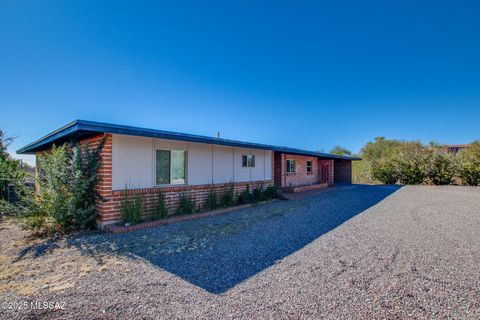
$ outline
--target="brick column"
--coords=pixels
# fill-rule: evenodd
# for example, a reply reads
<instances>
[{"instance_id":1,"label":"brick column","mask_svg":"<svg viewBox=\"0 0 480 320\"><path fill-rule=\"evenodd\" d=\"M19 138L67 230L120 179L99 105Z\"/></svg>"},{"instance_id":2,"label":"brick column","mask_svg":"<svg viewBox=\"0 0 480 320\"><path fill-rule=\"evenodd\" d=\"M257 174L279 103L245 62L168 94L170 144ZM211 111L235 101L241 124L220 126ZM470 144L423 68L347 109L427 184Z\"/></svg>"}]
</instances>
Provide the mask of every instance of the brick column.
<instances>
[{"instance_id":1,"label":"brick column","mask_svg":"<svg viewBox=\"0 0 480 320\"><path fill-rule=\"evenodd\" d=\"M109 213L110 215L113 211L111 207L112 187L112 134L103 134L80 141L80 144L89 143L91 148L95 148L105 136L106 140L101 155L101 160L100 158L101 165L98 171L100 178L100 180L96 188L99 194L103 199L105 201L97 201L96 208L98 213L97 220L97 224L101 229L105 223L108 223Z\"/></svg>"}]
</instances>

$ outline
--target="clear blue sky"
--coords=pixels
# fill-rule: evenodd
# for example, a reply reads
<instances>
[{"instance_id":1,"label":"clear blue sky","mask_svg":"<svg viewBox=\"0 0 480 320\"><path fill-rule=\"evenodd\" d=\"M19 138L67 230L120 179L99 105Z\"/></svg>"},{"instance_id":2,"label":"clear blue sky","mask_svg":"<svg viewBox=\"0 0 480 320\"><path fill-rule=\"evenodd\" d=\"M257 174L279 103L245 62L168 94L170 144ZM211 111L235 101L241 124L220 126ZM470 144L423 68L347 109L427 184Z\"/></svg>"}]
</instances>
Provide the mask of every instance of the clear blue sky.
<instances>
[{"instance_id":1,"label":"clear blue sky","mask_svg":"<svg viewBox=\"0 0 480 320\"><path fill-rule=\"evenodd\" d=\"M355 151L377 136L449 143L463 143L480 138L480 1L194 1L190 2L172 1L27 1L11 0L0 3L0 127L19 137L12 147L12 151L77 118L215 136L220 130L222 137L325 151L338 144Z\"/></svg>"}]
</instances>

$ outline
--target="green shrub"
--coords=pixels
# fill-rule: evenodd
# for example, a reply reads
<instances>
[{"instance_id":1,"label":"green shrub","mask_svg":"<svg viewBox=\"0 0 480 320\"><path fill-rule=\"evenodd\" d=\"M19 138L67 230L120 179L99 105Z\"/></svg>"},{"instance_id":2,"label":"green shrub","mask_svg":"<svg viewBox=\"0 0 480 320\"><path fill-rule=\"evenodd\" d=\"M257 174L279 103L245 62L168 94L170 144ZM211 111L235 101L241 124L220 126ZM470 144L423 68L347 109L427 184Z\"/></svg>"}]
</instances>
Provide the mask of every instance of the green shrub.
<instances>
[{"instance_id":1,"label":"green shrub","mask_svg":"<svg viewBox=\"0 0 480 320\"><path fill-rule=\"evenodd\" d=\"M205 206L207 210L214 210L218 208L217 194L216 193L215 189L212 187L210 187L208 193Z\"/></svg>"},{"instance_id":2,"label":"green shrub","mask_svg":"<svg viewBox=\"0 0 480 320\"><path fill-rule=\"evenodd\" d=\"M20 208L17 206L4 200L0 199L0 214L2 214L10 216L19 216L21 213Z\"/></svg>"},{"instance_id":3,"label":"green shrub","mask_svg":"<svg viewBox=\"0 0 480 320\"><path fill-rule=\"evenodd\" d=\"M71 221L67 222L69 228L76 229L81 229L94 226L96 215L96 210L95 205L97 201L104 201L96 190L96 186L100 180L100 176L97 173L101 166L100 159L101 152L104 146L105 139L102 139L99 146L91 150L89 142L84 144L83 149L78 143L74 146L69 153L71 170L70 174L72 190L72 197L70 200L69 208L71 213Z\"/></svg>"},{"instance_id":4,"label":"green shrub","mask_svg":"<svg viewBox=\"0 0 480 320\"><path fill-rule=\"evenodd\" d=\"M133 223L137 224L141 222L142 220L142 214L143 200L143 196L139 194L136 194L133 201Z\"/></svg>"},{"instance_id":5,"label":"green shrub","mask_svg":"<svg viewBox=\"0 0 480 320\"><path fill-rule=\"evenodd\" d=\"M0 200L7 200L8 186L11 185L22 185L25 177L25 173L23 170L21 161L11 157L8 151L8 147L15 139L12 137L8 137L0 128Z\"/></svg>"},{"instance_id":6,"label":"green shrub","mask_svg":"<svg viewBox=\"0 0 480 320\"><path fill-rule=\"evenodd\" d=\"M161 191L160 190L157 196L157 204L155 209L154 216L157 219L163 219L167 217L168 215L168 211L165 204L165 194Z\"/></svg>"},{"instance_id":7,"label":"green shrub","mask_svg":"<svg viewBox=\"0 0 480 320\"><path fill-rule=\"evenodd\" d=\"M432 155L429 164L427 175L430 182L435 185L446 185L451 184L454 178L457 171L457 167L455 159L452 155L447 154L432 150Z\"/></svg>"},{"instance_id":8,"label":"green shrub","mask_svg":"<svg viewBox=\"0 0 480 320\"><path fill-rule=\"evenodd\" d=\"M253 201L253 197L251 193L250 192L250 188L248 184L247 183L245 190L244 190L238 195L237 200L237 204L239 204L239 205L251 203Z\"/></svg>"},{"instance_id":9,"label":"green shrub","mask_svg":"<svg viewBox=\"0 0 480 320\"><path fill-rule=\"evenodd\" d=\"M278 189L274 186L268 186L264 191L264 196L266 200L273 199L277 199L279 198L279 194Z\"/></svg>"},{"instance_id":10,"label":"green shrub","mask_svg":"<svg viewBox=\"0 0 480 320\"><path fill-rule=\"evenodd\" d=\"M261 186L256 186L253 190L252 195L252 199L254 203L257 203L265 200L264 192L263 191L263 187Z\"/></svg>"},{"instance_id":11,"label":"green shrub","mask_svg":"<svg viewBox=\"0 0 480 320\"><path fill-rule=\"evenodd\" d=\"M418 142L406 142L397 148L397 153L395 156L395 161L397 168L400 182L404 184L420 184L426 181L428 170L431 157L431 153L425 146Z\"/></svg>"},{"instance_id":12,"label":"green shrub","mask_svg":"<svg viewBox=\"0 0 480 320\"><path fill-rule=\"evenodd\" d=\"M227 189L222 195L220 199L220 206L223 207L227 207L232 206L235 204L234 185L233 183L230 183L228 188Z\"/></svg>"},{"instance_id":13,"label":"green shrub","mask_svg":"<svg viewBox=\"0 0 480 320\"><path fill-rule=\"evenodd\" d=\"M95 203L102 200L95 187L101 179L97 172L100 167L100 156L105 142L103 138L94 149L87 143L82 146L78 144L71 146L63 145L58 147L54 145L52 149L38 157L38 177L39 191L36 196L27 190L22 190L21 203L25 225L29 228L51 230L76 230L94 226L96 215Z\"/></svg>"},{"instance_id":14,"label":"green shrub","mask_svg":"<svg viewBox=\"0 0 480 320\"><path fill-rule=\"evenodd\" d=\"M460 154L459 176L464 184L472 186L480 186L480 141L474 141L471 145L471 147L462 151Z\"/></svg>"},{"instance_id":15,"label":"green shrub","mask_svg":"<svg viewBox=\"0 0 480 320\"><path fill-rule=\"evenodd\" d=\"M370 167L372 178L385 184L396 184L399 178L399 174L398 169L393 156L385 156L387 157L377 159L371 163L371 167Z\"/></svg>"},{"instance_id":16,"label":"green shrub","mask_svg":"<svg viewBox=\"0 0 480 320\"><path fill-rule=\"evenodd\" d=\"M180 193L179 205L176 211L177 214L191 214L195 212L196 206L194 199L192 198L190 193L184 192Z\"/></svg>"}]
</instances>

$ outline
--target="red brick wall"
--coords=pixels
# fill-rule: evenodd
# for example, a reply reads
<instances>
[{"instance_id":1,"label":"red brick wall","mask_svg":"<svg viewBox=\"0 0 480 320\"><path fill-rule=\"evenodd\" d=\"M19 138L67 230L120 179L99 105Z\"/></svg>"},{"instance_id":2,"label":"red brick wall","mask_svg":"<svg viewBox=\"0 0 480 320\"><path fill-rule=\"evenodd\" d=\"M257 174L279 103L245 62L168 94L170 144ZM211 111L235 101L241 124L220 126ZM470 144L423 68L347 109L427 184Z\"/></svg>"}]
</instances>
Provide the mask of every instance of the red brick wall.
<instances>
[{"instance_id":1,"label":"red brick wall","mask_svg":"<svg viewBox=\"0 0 480 320\"><path fill-rule=\"evenodd\" d=\"M297 155L287 154L279 152L274 152L274 185L288 191L291 187L306 186L325 182L331 185L333 184L334 172L333 170L334 166L333 160L318 159L317 157ZM286 167L287 159L291 159L296 161L296 173L286 173ZM312 174L307 174L307 161L312 161ZM327 171L321 170L323 165L328 166Z\"/></svg>"},{"instance_id":2,"label":"red brick wall","mask_svg":"<svg viewBox=\"0 0 480 320\"><path fill-rule=\"evenodd\" d=\"M334 160L334 182L337 183L352 183L352 161L350 160L343 160L337 159L339 160Z\"/></svg>"},{"instance_id":3,"label":"red brick wall","mask_svg":"<svg viewBox=\"0 0 480 320\"><path fill-rule=\"evenodd\" d=\"M283 167L285 171L285 187L290 187L308 185L315 184L319 182L318 177L318 167L317 158L313 157L297 155L293 155L285 154L282 168ZM296 173L286 173L286 166L287 160L296 160ZM312 161L312 173L308 174L307 171L307 161Z\"/></svg>"}]
</instances>

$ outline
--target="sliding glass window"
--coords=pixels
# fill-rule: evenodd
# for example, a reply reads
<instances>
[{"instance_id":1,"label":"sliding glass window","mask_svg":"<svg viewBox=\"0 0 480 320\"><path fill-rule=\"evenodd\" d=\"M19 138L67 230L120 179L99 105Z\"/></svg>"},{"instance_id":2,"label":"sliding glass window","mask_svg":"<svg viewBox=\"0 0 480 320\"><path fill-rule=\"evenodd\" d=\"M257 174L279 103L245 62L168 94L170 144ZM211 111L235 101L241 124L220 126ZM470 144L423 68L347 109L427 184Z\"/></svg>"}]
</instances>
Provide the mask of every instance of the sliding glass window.
<instances>
[{"instance_id":1,"label":"sliding glass window","mask_svg":"<svg viewBox=\"0 0 480 320\"><path fill-rule=\"evenodd\" d=\"M156 185L175 184L185 184L186 151L176 150L156 150Z\"/></svg>"}]
</instances>

